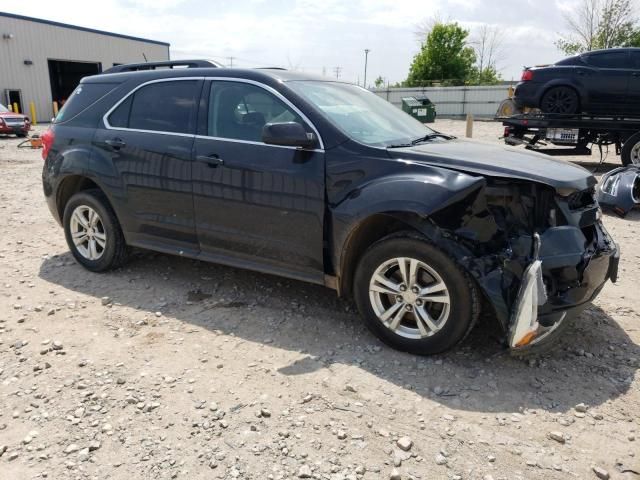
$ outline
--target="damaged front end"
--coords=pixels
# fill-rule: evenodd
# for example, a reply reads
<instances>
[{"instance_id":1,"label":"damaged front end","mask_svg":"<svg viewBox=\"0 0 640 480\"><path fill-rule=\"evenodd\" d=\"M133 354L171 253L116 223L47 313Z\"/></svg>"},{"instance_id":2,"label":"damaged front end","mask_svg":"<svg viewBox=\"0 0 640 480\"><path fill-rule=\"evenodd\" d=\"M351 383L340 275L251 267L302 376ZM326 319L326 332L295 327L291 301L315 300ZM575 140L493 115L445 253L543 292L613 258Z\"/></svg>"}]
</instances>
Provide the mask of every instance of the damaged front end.
<instances>
[{"instance_id":1,"label":"damaged front end","mask_svg":"<svg viewBox=\"0 0 640 480\"><path fill-rule=\"evenodd\" d=\"M598 294L608 279L616 282L619 257L618 249L601 222L601 213L592 188L580 191L557 191L548 186L536 183L488 178L486 185L464 201L446 208L432 216L432 224L428 233L466 268L476 280L506 334L509 347L515 350L529 349L546 342L562 323L578 315Z\"/></svg>"}]
</instances>

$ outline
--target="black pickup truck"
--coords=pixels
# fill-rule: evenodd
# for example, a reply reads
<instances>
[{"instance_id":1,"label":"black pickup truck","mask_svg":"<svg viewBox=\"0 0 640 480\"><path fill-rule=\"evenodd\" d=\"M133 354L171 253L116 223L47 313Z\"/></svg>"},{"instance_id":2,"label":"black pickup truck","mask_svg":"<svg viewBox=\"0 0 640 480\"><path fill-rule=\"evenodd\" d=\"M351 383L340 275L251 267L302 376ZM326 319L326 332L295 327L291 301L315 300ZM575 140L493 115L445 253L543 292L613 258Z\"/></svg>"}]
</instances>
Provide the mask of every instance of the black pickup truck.
<instances>
[{"instance_id":1,"label":"black pickup truck","mask_svg":"<svg viewBox=\"0 0 640 480\"><path fill-rule=\"evenodd\" d=\"M597 295L607 280L616 280L619 250L602 225L600 209L594 197L595 177L580 167L510 147L471 142L433 131L372 93L350 84L277 69L227 69L195 62L184 69L123 68L84 79L43 137L43 189L50 211L64 229L69 248L79 263L97 273L123 265L131 246L275 274L328 286L343 296L353 297L367 326L384 341L397 348L419 354L432 354L451 348L469 333L482 308L497 320L505 332L505 344L516 350L546 342Z\"/></svg>"}]
</instances>

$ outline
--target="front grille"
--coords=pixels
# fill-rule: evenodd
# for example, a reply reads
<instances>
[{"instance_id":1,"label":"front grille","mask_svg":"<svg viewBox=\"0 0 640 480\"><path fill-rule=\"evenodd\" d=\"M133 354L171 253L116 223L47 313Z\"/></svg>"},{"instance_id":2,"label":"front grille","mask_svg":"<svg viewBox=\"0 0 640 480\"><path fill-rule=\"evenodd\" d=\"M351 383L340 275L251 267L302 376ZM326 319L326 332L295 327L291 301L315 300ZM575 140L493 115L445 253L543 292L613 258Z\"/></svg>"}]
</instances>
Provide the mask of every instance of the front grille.
<instances>
[{"instance_id":1,"label":"front grille","mask_svg":"<svg viewBox=\"0 0 640 480\"><path fill-rule=\"evenodd\" d=\"M24 118L20 117L2 117L2 118L7 125L12 126L20 126L24 125L25 121Z\"/></svg>"},{"instance_id":2,"label":"front grille","mask_svg":"<svg viewBox=\"0 0 640 480\"><path fill-rule=\"evenodd\" d=\"M568 206L572 210L578 210L593 206L596 204L595 193L595 188L589 188L591 189L584 190L571 194L567 199Z\"/></svg>"}]
</instances>

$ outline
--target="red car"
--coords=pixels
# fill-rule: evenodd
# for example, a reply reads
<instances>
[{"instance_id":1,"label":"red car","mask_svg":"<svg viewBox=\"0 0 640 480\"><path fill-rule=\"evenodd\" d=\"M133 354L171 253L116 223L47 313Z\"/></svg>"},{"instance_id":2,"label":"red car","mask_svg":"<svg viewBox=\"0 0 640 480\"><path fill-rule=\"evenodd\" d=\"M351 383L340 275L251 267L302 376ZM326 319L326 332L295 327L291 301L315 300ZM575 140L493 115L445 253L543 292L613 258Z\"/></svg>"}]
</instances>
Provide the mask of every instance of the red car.
<instances>
[{"instance_id":1,"label":"red car","mask_svg":"<svg viewBox=\"0 0 640 480\"><path fill-rule=\"evenodd\" d=\"M0 134L14 134L20 137L26 137L31 127L30 121L28 117L22 114L14 113L2 104L0 104Z\"/></svg>"}]
</instances>

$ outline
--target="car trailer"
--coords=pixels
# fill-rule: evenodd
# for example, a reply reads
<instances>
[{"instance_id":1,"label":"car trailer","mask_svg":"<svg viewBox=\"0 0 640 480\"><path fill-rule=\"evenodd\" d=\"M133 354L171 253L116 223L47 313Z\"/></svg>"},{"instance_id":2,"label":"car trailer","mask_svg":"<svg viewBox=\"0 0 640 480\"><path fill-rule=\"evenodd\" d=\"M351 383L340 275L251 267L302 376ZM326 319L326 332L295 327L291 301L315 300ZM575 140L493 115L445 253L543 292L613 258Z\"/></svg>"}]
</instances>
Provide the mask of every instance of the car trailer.
<instances>
[{"instance_id":1,"label":"car trailer","mask_svg":"<svg viewBox=\"0 0 640 480\"><path fill-rule=\"evenodd\" d=\"M497 117L495 121L500 121L504 126L504 141L509 145L515 146L522 145L526 148L550 155L563 156L571 156L591 155L593 145L598 146L602 159L603 147L614 145L616 154L621 156L623 165L640 165L640 117L631 117L576 115L533 113L527 113L504 117ZM549 144L556 146L548 148Z\"/></svg>"}]
</instances>

